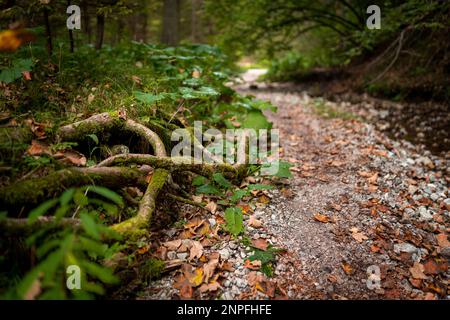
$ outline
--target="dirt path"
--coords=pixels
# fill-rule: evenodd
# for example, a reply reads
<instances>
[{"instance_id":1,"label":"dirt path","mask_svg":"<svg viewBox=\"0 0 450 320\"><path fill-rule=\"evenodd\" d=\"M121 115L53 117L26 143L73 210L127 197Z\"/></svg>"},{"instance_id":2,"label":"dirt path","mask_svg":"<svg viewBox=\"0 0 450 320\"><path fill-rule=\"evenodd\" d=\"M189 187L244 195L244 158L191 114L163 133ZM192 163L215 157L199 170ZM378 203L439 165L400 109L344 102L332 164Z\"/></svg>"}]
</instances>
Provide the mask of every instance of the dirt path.
<instances>
[{"instance_id":1,"label":"dirt path","mask_svg":"<svg viewBox=\"0 0 450 320\"><path fill-rule=\"evenodd\" d=\"M288 253L280 259L275 275L285 280L289 298L339 299L398 298L406 299L417 298L421 299L449 298L448 273L449 244L448 240L450 199L448 188L449 176L449 159L437 158L428 153L418 154L417 148L405 142L391 141L371 125L350 119L326 118L318 115L317 101L304 93L250 90L255 72L251 71L243 77L248 81L238 87L239 91L270 101L278 108L278 112L269 116L281 133L282 157L294 164L290 188L280 193L273 193L271 203L254 214L265 223L269 233L273 234L278 245L288 249ZM368 284L368 271L376 274ZM377 283L378 269L380 279L378 288ZM319 113L323 114L323 105Z\"/></svg>"}]
</instances>

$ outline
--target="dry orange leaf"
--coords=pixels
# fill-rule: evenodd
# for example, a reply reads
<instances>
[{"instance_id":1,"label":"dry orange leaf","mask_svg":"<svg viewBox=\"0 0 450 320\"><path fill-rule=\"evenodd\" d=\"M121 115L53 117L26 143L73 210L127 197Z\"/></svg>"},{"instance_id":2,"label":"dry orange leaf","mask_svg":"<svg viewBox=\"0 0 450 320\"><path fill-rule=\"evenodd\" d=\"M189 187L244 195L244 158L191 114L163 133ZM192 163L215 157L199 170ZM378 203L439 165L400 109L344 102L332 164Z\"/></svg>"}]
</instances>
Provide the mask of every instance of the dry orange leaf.
<instances>
[{"instance_id":1,"label":"dry orange leaf","mask_svg":"<svg viewBox=\"0 0 450 320\"><path fill-rule=\"evenodd\" d=\"M251 215L249 218L248 225L254 228L258 228L262 227L262 222L260 220L256 219L254 215Z\"/></svg>"},{"instance_id":2,"label":"dry orange leaf","mask_svg":"<svg viewBox=\"0 0 450 320\"><path fill-rule=\"evenodd\" d=\"M267 204L270 202L270 198L269 198L265 195L261 195L258 199L259 204L260 203Z\"/></svg>"},{"instance_id":3,"label":"dry orange leaf","mask_svg":"<svg viewBox=\"0 0 450 320\"><path fill-rule=\"evenodd\" d=\"M353 273L353 269L350 264L346 262L342 262L342 267L344 271L347 275L349 275Z\"/></svg>"},{"instance_id":4,"label":"dry orange leaf","mask_svg":"<svg viewBox=\"0 0 450 320\"><path fill-rule=\"evenodd\" d=\"M428 278L424 273L425 268L424 267L423 265L418 262L415 262L413 266L414 267L409 268L409 272L410 271L413 278L416 279L420 279L424 280Z\"/></svg>"},{"instance_id":5,"label":"dry orange leaf","mask_svg":"<svg viewBox=\"0 0 450 320\"><path fill-rule=\"evenodd\" d=\"M244 267L253 270L259 270L261 267L261 261L257 260L251 261L248 259L246 261L245 259Z\"/></svg>"},{"instance_id":6,"label":"dry orange leaf","mask_svg":"<svg viewBox=\"0 0 450 320\"><path fill-rule=\"evenodd\" d=\"M315 213L317 214L314 214L314 219L318 221L323 223L327 223L331 222L331 219L327 216L323 215L319 213Z\"/></svg>"},{"instance_id":7,"label":"dry orange leaf","mask_svg":"<svg viewBox=\"0 0 450 320\"><path fill-rule=\"evenodd\" d=\"M252 242L253 247L257 248L261 250L266 251L269 244L266 239L259 238L257 239L253 239Z\"/></svg>"},{"instance_id":8,"label":"dry orange leaf","mask_svg":"<svg viewBox=\"0 0 450 320\"><path fill-rule=\"evenodd\" d=\"M368 238L364 233L360 232L358 228L354 227L349 230L353 233L351 234L354 239L360 243L364 242L363 241L368 239Z\"/></svg>"},{"instance_id":9,"label":"dry orange leaf","mask_svg":"<svg viewBox=\"0 0 450 320\"><path fill-rule=\"evenodd\" d=\"M436 239L438 244L441 249L448 247L450 247L450 240L449 242L447 234L443 233L439 233L441 234L436 235Z\"/></svg>"}]
</instances>

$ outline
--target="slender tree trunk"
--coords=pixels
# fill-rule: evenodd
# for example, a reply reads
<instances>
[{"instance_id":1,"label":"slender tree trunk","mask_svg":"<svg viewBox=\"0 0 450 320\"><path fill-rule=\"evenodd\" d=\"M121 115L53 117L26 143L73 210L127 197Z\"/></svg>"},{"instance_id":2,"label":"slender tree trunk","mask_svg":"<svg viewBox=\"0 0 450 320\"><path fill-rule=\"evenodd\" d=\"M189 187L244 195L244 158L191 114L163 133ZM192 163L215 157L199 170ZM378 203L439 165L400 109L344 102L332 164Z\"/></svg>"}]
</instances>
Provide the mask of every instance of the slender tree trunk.
<instances>
[{"instance_id":1,"label":"slender tree trunk","mask_svg":"<svg viewBox=\"0 0 450 320\"><path fill-rule=\"evenodd\" d=\"M87 35L89 44L91 43L92 35L90 24L89 7L88 2L87 0L83 0L81 3L81 4L82 24L83 32Z\"/></svg>"},{"instance_id":2,"label":"slender tree trunk","mask_svg":"<svg viewBox=\"0 0 450 320\"><path fill-rule=\"evenodd\" d=\"M100 50L102 48L104 35L104 30L105 18L103 14L97 14L97 33L96 44L95 48L98 50Z\"/></svg>"},{"instance_id":3,"label":"slender tree trunk","mask_svg":"<svg viewBox=\"0 0 450 320\"><path fill-rule=\"evenodd\" d=\"M202 29L199 27L200 22L198 18L199 14L198 12L202 5L203 1L201 0L191 0L191 40L195 43L201 42L202 38L202 32L201 34Z\"/></svg>"},{"instance_id":4,"label":"slender tree trunk","mask_svg":"<svg viewBox=\"0 0 450 320\"><path fill-rule=\"evenodd\" d=\"M161 41L165 44L170 46L174 46L178 44L179 36L178 32L179 22L180 0L164 0L163 11L163 21L162 36Z\"/></svg>"},{"instance_id":5,"label":"slender tree trunk","mask_svg":"<svg viewBox=\"0 0 450 320\"><path fill-rule=\"evenodd\" d=\"M53 49L52 41L51 28L49 18L49 12L47 8L45 7L44 6L43 12L44 16L44 20L46 32L46 40L47 40L46 44L48 56L49 60L51 58Z\"/></svg>"}]
</instances>

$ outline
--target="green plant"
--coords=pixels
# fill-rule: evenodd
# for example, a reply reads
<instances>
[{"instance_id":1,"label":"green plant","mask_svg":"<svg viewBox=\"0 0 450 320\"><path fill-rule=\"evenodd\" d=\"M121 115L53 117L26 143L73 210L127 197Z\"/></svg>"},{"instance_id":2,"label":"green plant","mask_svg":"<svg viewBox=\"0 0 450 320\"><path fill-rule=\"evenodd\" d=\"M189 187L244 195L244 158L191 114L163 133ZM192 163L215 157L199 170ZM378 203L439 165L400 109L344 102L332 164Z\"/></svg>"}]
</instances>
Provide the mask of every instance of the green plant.
<instances>
[{"instance_id":1,"label":"green plant","mask_svg":"<svg viewBox=\"0 0 450 320\"><path fill-rule=\"evenodd\" d=\"M54 223L40 229L27 238L26 243L29 247L35 247L37 263L26 275L7 292L6 298L33 299L64 299L68 298L83 299L91 298L105 293L104 285L116 284L118 280L111 270L103 265L103 261L110 258L119 249L118 242L108 245L105 240L116 240L120 239L118 235L102 224L102 218L103 212L113 215L117 214L119 208L123 207L123 201L119 195L108 189L97 186L88 186L84 187L67 189L60 197L46 201L31 211L28 217L30 223L49 213L53 216ZM70 266L77 266L81 269L80 289L69 290L66 286L66 269ZM58 223L67 215L80 217L80 228L59 228Z\"/></svg>"},{"instance_id":2,"label":"green plant","mask_svg":"<svg viewBox=\"0 0 450 320\"><path fill-rule=\"evenodd\" d=\"M242 210L238 207L230 207L225 210L225 212L224 216L226 224L225 225L225 230L232 234L232 235L236 237L244 231Z\"/></svg>"}]
</instances>

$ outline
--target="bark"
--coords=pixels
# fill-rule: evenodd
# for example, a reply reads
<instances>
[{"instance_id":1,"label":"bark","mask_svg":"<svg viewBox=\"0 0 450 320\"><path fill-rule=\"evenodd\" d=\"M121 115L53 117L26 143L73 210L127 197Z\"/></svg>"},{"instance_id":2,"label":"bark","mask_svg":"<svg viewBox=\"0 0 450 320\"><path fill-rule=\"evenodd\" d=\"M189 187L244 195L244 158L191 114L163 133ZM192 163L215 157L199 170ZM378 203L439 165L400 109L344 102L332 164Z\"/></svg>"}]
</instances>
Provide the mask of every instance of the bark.
<instances>
[{"instance_id":1,"label":"bark","mask_svg":"<svg viewBox=\"0 0 450 320\"><path fill-rule=\"evenodd\" d=\"M49 12L48 8L44 7L43 12L44 16L44 20L46 33L46 46L49 60L51 58L53 50L52 39L51 28L49 18Z\"/></svg>"},{"instance_id":2,"label":"bark","mask_svg":"<svg viewBox=\"0 0 450 320\"><path fill-rule=\"evenodd\" d=\"M69 29L68 31L70 47L70 52L73 53L74 51L74 40L73 31ZM69 0L67 2L67 6L70 6L71 5L71 1Z\"/></svg>"},{"instance_id":3,"label":"bark","mask_svg":"<svg viewBox=\"0 0 450 320\"><path fill-rule=\"evenodd\" d=\"M163 17L162 36L161 40L163 44L170 46L175 46L178 44L179 32L179 18L180 4L180 0L164 0L163 11Z\"/></svg>"},{"instance_id":4,"label":"bark","mask_svg":"<svg viewBox=\"0 0 450 320\"><path fill-rule=\"evenodd\" d=\"M96 44L95 48L98 50L100 50L102 48L104 36L104 32L105 18L103 14L97 14L97 33Z\"/></svg>"}]
</instances>

